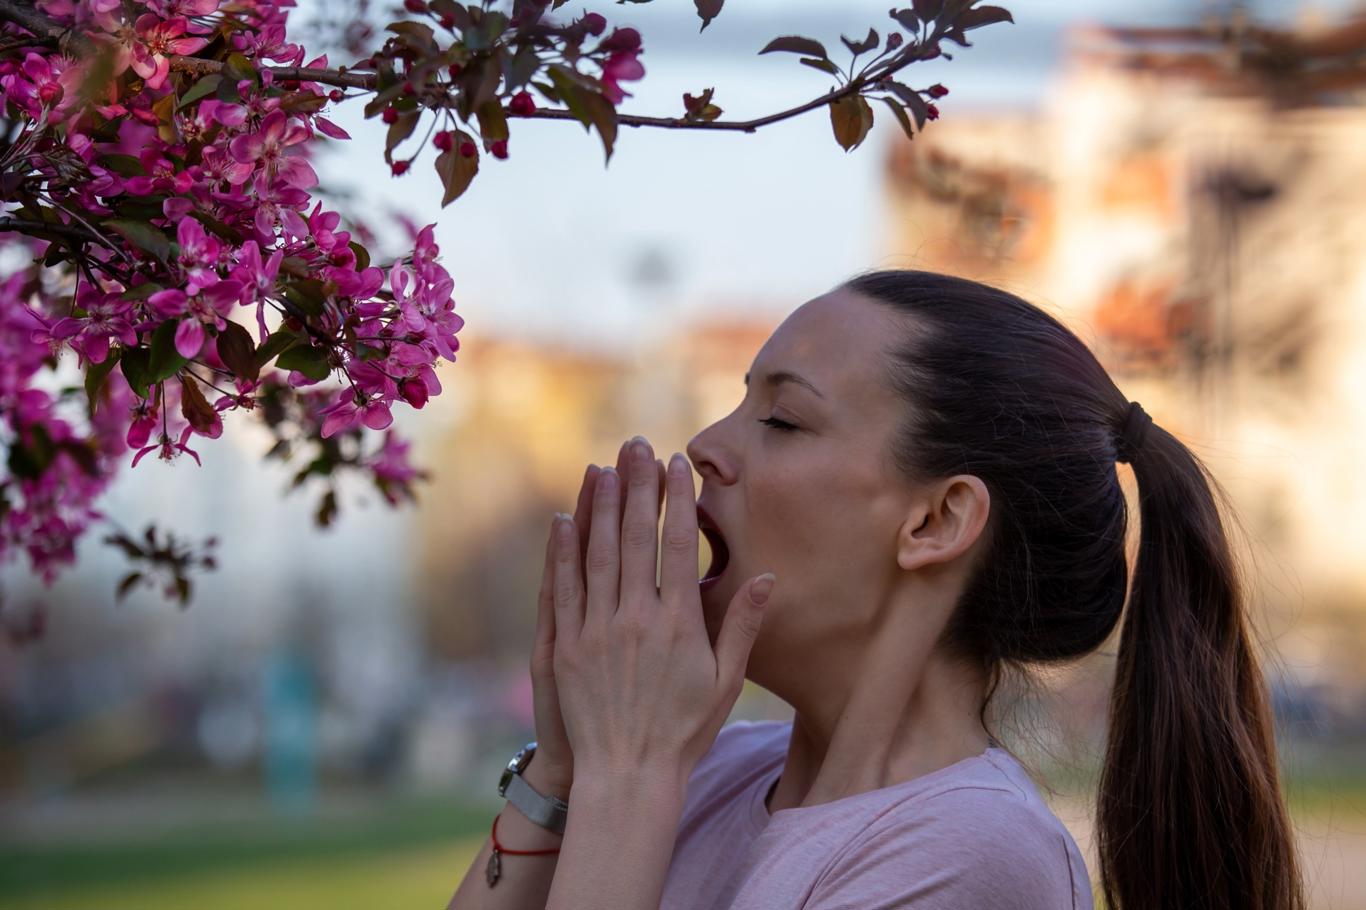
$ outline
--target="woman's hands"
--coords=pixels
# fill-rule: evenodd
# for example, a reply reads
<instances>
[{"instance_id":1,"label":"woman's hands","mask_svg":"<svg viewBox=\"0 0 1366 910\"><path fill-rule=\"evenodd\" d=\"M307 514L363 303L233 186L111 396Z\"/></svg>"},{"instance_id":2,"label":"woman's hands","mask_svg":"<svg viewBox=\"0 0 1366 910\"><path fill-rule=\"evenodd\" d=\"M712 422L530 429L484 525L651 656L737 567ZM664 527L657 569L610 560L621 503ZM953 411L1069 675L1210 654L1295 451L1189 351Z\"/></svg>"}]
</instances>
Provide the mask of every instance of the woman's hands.
<instances>
[{"instance_id":1,"label":"woman's hands","mask_svg":"<svg viewBox=\"0 0 1366 910\"><path fill-rule=\"evenodd\" d=\"M538 601L538 615L535 638L530 663L537 748L533 763L539 765L537 779L562 797L568 793L573 781L573 755L563 722L554 671L554 654L556 635L554 604L554 533L547 538L543 573ZM597 479L604 469L590 463L586 470L575 508L574 519L580 538L579 553L587 552L592 523L593 495ZM618 475L626 475L629 440L619 450L616 466ZM663 496L665 469L663 462L656 460L654 466L659 480L659 497ZM615 521L620 525L620 511Z\"/></svg>"},{"instance_id":2,"label":"woman's hands","mask_svg":"<svg viewBox=\"0 0 1366 910\"><path fill-rule=\"evenodd\" d=\"M747 661L762 619L762 604L772 586L771 574L748 580L734 595L713 650L706 631L698 586L698 529L692 472L686 458L676 453L667 469L662 567L659 552L660 478L648 444L639 438L628 445L627 477L606 469L595 478L586 550L578 521L558 516L552 527L554 625L553 668L566 739L572 744L575 766L595 774L646 769L682 781L710 747L742 688Z\"/></svg>"}]
</instances>

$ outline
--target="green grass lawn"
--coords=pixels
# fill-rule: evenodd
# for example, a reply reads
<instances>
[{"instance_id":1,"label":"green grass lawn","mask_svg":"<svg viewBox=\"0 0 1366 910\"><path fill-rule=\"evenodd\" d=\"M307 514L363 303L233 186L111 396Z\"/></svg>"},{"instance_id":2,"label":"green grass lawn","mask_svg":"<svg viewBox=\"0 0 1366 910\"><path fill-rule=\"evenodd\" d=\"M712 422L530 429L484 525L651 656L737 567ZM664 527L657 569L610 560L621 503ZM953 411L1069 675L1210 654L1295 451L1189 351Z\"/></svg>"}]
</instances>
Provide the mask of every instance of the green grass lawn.
<instances>
[{"instance_id":1,"label":"green grass lawn","mask_svg":"<svg viewBox=\"0 0 1366 910\"><path fill-rule=\"evenodd\" d=\"M125 838L77 844L30 846L10 842L0 848L0 906L8 910L252 910L311 910L315 908L444 908L482 844L497 808L461 807L435 800L416 805L399 803L347 821L269 820L218 825L148 837L132 832Z\"/></svg>"},{"instance_id":2,"label":"green grass lawn","mask_svg":"<svg viewBox=\"0 0 1366 910\"><path fill-rule=\"evenodd\" d=\"M99 839L78 843L29 844L11 839L0 845L0 909L15 910L364 910L444 908L482 844L498 805L471 806L450 798L430 798L420 802L394 800L363 814L312 820L271 818L177 829L164 834L99 832ZM1327 819L1339 828L1366 819L1366 784L1360 779L1298 779L1286 786L1297 822Z\"/></svg>"}]
</instances>

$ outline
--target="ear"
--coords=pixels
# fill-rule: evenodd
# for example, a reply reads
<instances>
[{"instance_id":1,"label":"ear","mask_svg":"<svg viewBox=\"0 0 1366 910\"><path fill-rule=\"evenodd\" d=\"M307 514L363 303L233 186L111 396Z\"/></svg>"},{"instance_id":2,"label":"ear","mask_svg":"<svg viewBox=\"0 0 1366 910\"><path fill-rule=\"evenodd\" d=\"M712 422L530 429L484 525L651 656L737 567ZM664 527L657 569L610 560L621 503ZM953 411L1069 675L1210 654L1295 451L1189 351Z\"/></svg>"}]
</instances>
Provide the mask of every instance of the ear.
<instances>
[{"instance_id":1,"label":"ear","mask_svg":"<svg viewBox=\"0 0 1366 910\"><path fill-rule=\"evenodd\" d=\"M901 568L909 570L935 564L946 564L966 552L977 540L986 524L990 509L990 494L984 483L975 475L955 475L930 487L922 498L918 498L899 533L897 559Z\"/></svg>"}]
</instances>

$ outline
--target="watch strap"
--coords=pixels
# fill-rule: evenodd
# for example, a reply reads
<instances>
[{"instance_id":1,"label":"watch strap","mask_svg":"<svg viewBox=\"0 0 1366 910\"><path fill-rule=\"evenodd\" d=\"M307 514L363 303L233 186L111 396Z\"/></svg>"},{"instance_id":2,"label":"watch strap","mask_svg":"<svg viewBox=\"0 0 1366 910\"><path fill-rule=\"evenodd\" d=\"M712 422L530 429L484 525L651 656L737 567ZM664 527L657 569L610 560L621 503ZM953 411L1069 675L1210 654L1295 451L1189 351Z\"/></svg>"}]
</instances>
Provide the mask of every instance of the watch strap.
<instances>
[{"instance_id":1,"label":"watch strap","mask_svg":"<svg viewBox=\"0 0 1366 910\"><path fill-rule=\"evenodd\" d=\"M532 821L557 833L564 834L567 817L568 803L554 796L541 794L525 781L520 773L513 773L508 783L505 794L508 801Z\"/></svg>"}]
</instances>

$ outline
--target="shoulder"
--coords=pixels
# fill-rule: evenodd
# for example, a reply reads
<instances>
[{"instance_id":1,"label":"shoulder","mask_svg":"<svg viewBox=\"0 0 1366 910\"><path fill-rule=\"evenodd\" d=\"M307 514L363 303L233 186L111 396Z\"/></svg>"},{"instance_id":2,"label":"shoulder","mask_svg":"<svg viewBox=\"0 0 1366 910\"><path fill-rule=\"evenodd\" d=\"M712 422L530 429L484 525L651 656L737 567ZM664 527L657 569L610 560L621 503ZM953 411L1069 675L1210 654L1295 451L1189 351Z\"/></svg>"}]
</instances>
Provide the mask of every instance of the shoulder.
<instances>
[{"instance_id":1,"label":"shoulder","mask_svg":"<svg viewBox=\"0 0 1366 910\"><path fill-rule=\"evenodd\" d=\"M853 907L874 897L889 907L958 907L999 906L1051 908L1089 907L1089 883L1082 860L1065 827L1041 800L1028 780L1021 781L1013 768L984 761L963 775L891 807L848 843L818 883L813 908Z\"/></svg>"},{"instance_id":2,"label":"shoulder","mask_svg":"<svg viewBox=\"0 0 1366 910\"><path fill-rule=\"evenodd\" d=\"M738 720L725 725L718 733L710 749L699 762L698 768L710 764L722 764L737 758L750 757L768 757L775 754L785 755L791 729L791 721L764 721Z\"/></svg>"}]
</instances>

